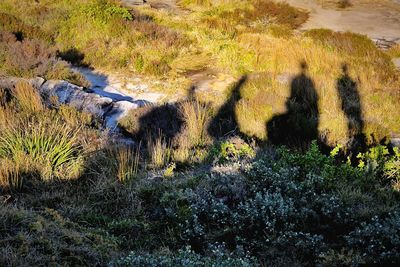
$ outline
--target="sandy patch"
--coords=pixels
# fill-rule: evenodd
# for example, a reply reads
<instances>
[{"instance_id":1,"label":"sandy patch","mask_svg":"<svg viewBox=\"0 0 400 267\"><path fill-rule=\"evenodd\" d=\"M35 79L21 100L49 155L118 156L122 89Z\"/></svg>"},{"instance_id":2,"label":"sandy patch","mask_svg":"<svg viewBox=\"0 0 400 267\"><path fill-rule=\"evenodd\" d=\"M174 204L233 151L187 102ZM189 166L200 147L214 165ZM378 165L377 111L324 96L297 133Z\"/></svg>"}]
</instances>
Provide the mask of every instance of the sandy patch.
<instances>
[{"instance_id":1,"label":"sandy patch","mask_svg":"<svg viewBox=\"0 0 400 267\"><path fill-rule=\"evenodd\" d=\"M286 2L291 5L306 10L310 12L310 18L302 27L303 30L318 28L327 28L336 31L349 31L366 35L373 39L382 39L392 40L400 43L400 1L396 0L396 2L387 0L372 1L364 0L355 0L351 1L354 6L344 9L338 9L332 0L284 0L281 2Z\"/></svg>"}]
</instances>

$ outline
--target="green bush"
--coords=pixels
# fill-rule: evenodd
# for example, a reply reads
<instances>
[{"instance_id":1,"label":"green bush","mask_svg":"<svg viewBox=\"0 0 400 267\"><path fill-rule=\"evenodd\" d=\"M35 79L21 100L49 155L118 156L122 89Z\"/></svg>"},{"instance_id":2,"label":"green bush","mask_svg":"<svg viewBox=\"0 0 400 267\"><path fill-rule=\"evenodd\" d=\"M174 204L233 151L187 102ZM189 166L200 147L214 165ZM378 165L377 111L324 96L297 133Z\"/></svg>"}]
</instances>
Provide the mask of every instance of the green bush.
<instances>
[{"instance_id":1,"label":"green bush","mask_svg":"<svg viewBox=\"0 0 400 267\"><path fill-rule=\"evenodd\" d=\"M352 234L362 222L376 216L385 216L390 212L399 209L394 191L379 180L375 173L344 163L338 163L338 159L322 155L315 144L307 153L296 153L283 148L270 155L265 155L253 163L242 166L243 172L230 174L218 173L204 177L196 183L185 185L181 183L154 185L157 193L148 212L155 212L154 207L158 207L154 223L158 227L163 223L167 228L157 230L158 235L167 233L175 238L165 236L160 238L168 238L170 247L178 247L188 243L199 252L205 253L209 244L222 241L232 250L242 247L262 262L270 263L282 261L310 265L329 263L327 256L334 251L355 251L350 261L358 263L372 263L372 258L345 242L345 237ZM369 196L368 203L360 204L359 194ZM360 191L344 193L345 187ZM382 263L389 259L382 256L377 262ZM395 249L399 248L397 242L392 242ZM392 240L397 240L398 236L397 232Z\"/></svg>"},{"instance_id":2,"label":"green bush","mask_svg":"<svg viewBox=\"0 0 400 267\"><path fill-rule=\"evenodd\" d=\"M385 217L387 218L380 218L377 216L373 217L369 222L363 222L353 231L346 236L346 240L350 248L357 250L365 257L365 261L370 263L382 265L396 265L400 264L400 213L396 212Z\"/></svg>"},{"instance_id":3,"label":"green bush","mask_svg":"<svg viewBox=\"0 0 400 267\"><path fill-rule=\"evenodd\" d=\"M255 151L248 144L243 141L239 139L234 140L228 140L220 142L212 147L210 154L213 160L219 163L225 163L231 161L236 161L241 159L252 158L255 156Z\"/></svg>"},{"instance_id":4,"label":"green bush","mask_svg":"<svg viewBox=\"0 0 400 267\"><path fill-rule=\"evenodd\" d=\"M132 266L177 267L194 267L209 266L232 267L249 267L258 265L255 260L249 257L240 257L232 253L227 253L222 246L216 246L212 248L212 257L203 256L194 252L189 248L182 250L175 254L162 253L146 254L142 254L133 252L117 261L110 264L110 266Z\"/></svg>"}]
</instances>

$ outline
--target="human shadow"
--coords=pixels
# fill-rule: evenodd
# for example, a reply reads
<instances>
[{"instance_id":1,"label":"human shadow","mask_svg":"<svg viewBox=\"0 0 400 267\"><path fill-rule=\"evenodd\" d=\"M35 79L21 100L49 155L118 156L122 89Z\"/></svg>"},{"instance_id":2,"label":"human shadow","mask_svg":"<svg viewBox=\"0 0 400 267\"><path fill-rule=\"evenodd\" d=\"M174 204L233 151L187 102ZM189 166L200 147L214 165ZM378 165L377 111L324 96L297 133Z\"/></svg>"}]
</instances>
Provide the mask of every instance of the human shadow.
<instances>
[{"instance_id":1,"label":"human shadow","mask_svg":"<svg viewBox=\"0 0 400 267\"><path fill-rule=\"evenodd\" d=\"M350 149L363 149L366 145L365 134L363 133L364 129L364 122L362 112L361 101L360 96L358 90L358 86L357 82L352 79L349 74L348 69L348 65L344 63L342 66L342 72L341 76L337 80L337 89L342 109L347 119L347 125L348 131L347 131L349 143L348 145Z\"/></svg>"},{"instance_id":2,"label":"human shadow","mask_svg":"<svg viewBox=\"0 0 400 267\"><path fill-rule=\"evenodd\" d=\"M240 133L237 115L235 111L236 104L242 99L241 90L248 78L246 74L239 79L233 87L231 92L229 98L219 109L216 114L212 119L209 125L207 130L209 135L216 140L216 139L230 135L237 134L241 135L244 137L242 133Z\"/></svg>"},{"instance_id":3,"label":"human shadow","mask_svg":"<svg viewBox=\"0 0 400 267\"><path fill-rule=\"evenodd\" d=\"M85 56L85 54L75 48L71 48L65 51L57 51L57 56L63 60L64 60L70 63L74 66L84 67L88 68L91 66L86 62L84 62Z\"/></svg>"},{"instance_id":4,"label":"human shadow","mask_svg":"<svg viewBox=\"0 0 400 267\"><path fill-rule=\"evenodd\" d=\"M274 116L266 125L269 142L275 145L285 145L294 148L307 149L313 140L318 140L319 113L318 102L319 98L313 81L306 72L308 68L307 63L304 61L300 63L301 73L292 80L290 88L291 93L286 102L287 113Z\"/></svg>"},{"instance_id":5,"label":"human shadow","mask_svg":"<svg viewBox=\"0 0 400 267\"><path fill-rule=\"evenodd\" d=\"M174 139L181 131L183 124L183 120L180 114L179 109L179 104L171 104L167 103L159 106L146 106L141 109L140 113L137 114L138 118L139 126L137 130L135 135L138 139L143 140L155 140L159 138L163 138L167 143L171 144Z\"/></svg>"}]
</instances>

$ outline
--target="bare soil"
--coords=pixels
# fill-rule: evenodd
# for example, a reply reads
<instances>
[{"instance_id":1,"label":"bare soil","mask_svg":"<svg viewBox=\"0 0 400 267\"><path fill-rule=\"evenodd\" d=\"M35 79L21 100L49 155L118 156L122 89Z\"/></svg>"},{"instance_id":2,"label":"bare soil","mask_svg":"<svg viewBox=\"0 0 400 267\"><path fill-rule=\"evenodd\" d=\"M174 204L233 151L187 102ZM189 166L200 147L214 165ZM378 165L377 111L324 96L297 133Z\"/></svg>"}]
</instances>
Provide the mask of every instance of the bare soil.
<instances>
[{"instance_id":1,"label":"bare soil","mask_svg":"<svg viewBox=\"0 0 400 267\"><path fill-rule=\"evenodd\" d=\"M302 27L303 30L319 28L325 28L337 31L349 31L366 35L373 39L384 39L400 43L400 0L350 0L352 6L344 9L338 8L337 1L329 0L281 0L298 8L304 9L310 12L310 18Z\"/></svg>"}]
</instances>

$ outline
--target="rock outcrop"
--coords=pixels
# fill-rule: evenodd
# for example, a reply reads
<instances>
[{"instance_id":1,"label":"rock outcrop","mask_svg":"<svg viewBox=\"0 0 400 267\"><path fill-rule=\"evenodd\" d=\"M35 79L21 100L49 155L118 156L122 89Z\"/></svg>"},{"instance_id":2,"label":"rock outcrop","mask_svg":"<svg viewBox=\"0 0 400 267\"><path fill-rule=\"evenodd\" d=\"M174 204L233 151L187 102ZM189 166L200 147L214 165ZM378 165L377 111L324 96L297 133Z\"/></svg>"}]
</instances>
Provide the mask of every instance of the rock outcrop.
<instances>
[{"instance_id":1,"label":"rock outcrop","mask_svg":"<svg viewBox=\"0 0 400 267\"><path fill-rule=\"evenodd\" d=\"M15 77L11 77L1 78L0 76L0 88L12 90L16 85L19 82L26 82L30 84L32 86L37 89L41 87L45 82L45 79L44 79L40 77L30 79L26 79Z\"/></svg>"},{"instance_id":2,"label":"rock outcrop","mask_svg":"<svg viewBox=\"0 0 400 267\"><path fill-rule=\"evenodd\" d=\"M11 77L0 79L0 88L12 90L18 82L26 82L30 84L39 91L44 100L49 103L54 98L58 100L58 103L72 106L78 110L87 112L100 119L104 122L105 127L118 131L118 121L127 114L130 110L152 103L142 100L125 100L117 101L114 99L107 97L101 96L95 93L85 91L83 88L62 80L50 80L46 81L42 78L27 79Z\"/></svg>"},{"instance_id":3,"label":"rock outcrop","mask_svg":"<svg viewBox=\"0 0 400 267\"><path fill-rule=\"evenodd\" d=\"M59 103L69 105L77 109L90 113L96 117L103 119L112 104L112 99L85 92L82 88L72 84L65 81L57 80L49 80L44 83L39 89L42 96L46 99L50 99L56 97Z\"/></svg>"}]
</instances>

